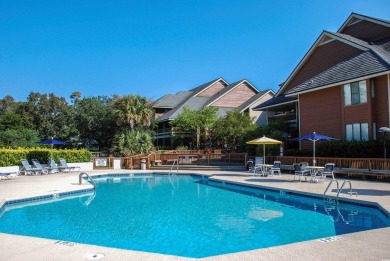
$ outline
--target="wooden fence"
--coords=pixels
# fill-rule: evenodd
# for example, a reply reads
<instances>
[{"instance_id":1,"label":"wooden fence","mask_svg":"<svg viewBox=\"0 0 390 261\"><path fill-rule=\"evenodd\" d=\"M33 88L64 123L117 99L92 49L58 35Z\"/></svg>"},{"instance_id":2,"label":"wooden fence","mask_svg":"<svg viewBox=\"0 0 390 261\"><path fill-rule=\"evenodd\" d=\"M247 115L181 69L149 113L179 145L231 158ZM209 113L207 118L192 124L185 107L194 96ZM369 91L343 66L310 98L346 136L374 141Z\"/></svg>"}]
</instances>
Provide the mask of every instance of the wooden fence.
<instances>
[{"instance_id":1,"label":"wooden fence","mask_svg":"<svg viewBox=\"0 0 390 261\"><path fill-rule=\"evenodd\" d=\"M368 158L342 158L320 157L316 157L316 166L323 166L327 163L335 163L336 168L350 168L354 169L377 170L390 170L390 159ZM283 156L266 156L266 162L271 163L276 160L281 161L283 165L292 165L293 163L308 162L311 166L312 164L313 157L305 157Z\"/></svg>"},{"instance_id":2,"label":"wooden fence","mask_svg":"<svg viewBox=\"0 0 390 261\"><path fill-rule=\"evenodd\" d=\"M169 153L157 153L137 155L129 157L123 157L119 158L115 157L104 157L94 158L94 169L111 169L120 166L120 168L129 169L140 169L142 159L146 160L146 168L150 168L153 165L171 165L173 160L177 160L181 165L208 165L231 164L241 164L245 166L247 161L252 157L245 153L220 153L220 151L185 151L173 152L169 151ZM390 159L368 158L342 158L320 157L316 157L316 166L323 166L327 163L335 163L336 168L372 170L390 170ZM283 165L290 165L301 162L307 162L312 166L312 157L278 156L266 156L266 163L272 163L277 160L282 162Z\"/></svg>"}]
</instances>

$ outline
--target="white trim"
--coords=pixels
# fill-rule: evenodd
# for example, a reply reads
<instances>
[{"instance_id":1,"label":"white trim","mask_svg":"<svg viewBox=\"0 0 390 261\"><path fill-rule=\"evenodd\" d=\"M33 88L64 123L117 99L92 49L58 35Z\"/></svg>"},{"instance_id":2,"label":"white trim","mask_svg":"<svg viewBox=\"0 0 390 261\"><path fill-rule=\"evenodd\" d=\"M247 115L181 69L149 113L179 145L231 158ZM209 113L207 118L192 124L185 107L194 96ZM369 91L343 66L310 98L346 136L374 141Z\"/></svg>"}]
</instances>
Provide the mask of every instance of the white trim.
<instances>
[{"instance_id":1,"label":"white trim","mask_svg":"<svg viewBox=\"0 0 390 261\"><path fill-rule=\"evenodd\" d=\"M346 28L346 27L361 21L364 20L381 25L388 27L390 27L390 23L373 18L358 14L354 13L352 13L342 25L337 32L340 32ZM351 23L350 22L353 18L360 19L360 21L358 21Z\"/></svg>"},{"instance_id":2,"label":"white trim","mask_svg":"<svg viewBox=\"0 0 390 261\"><path fill-rule=\"evenodd\" d=\"M358 78L351 79L346 81L336 83L324 86L315 88L308 90L303 91L289 94L286 94L286 97L289 97L298 95L314 91L316 91L324 89L338 86L357 81L365 80L380 76L385 75L389 73L389 71L384 71L386 72L383 72L371 75L365 76Z\"/></svg>"},{"instance_id":3,"label":"white trim","mask_svg":"<svg viewBox=\"0 0 390 261\"><path fill-rule=\"evenodd\" d=\"M361 45L357 44L345 39L331 33L324 30L301 60L287 79L284 83L282 87L278 90L277 95L279 95L285 88L294 77L296 74L309 58L316 48L321 45L321 41L322 42L324 37L327 37L332 38L354 47L365 51L369 49Z\"/></svg>"},{"instance_id":4,"label":"white trim","mask_svg":"<svg viewBox=\"0 0 390 261\"><path fill-rule=\"evenodd\" d=\"M229 83L225 81L221 76L220 78L219 78L205 88L197 93L193 94L192 96L190 95L192 97L194 97L200 94L205 91L218 82L222 80L226 85L227 87L229 84Z\"/></svg>"},{"instance_id":5,"label":"white trim","mask_svg":"<svg viewBox=\"0 0 390 261\"><path fill-rule=\"evenodd\" d=\"M257 99L252 102L252 103L246 106L246 107L241 110L241 112L245 110L250 107L259 100L261 99L266 95L270 93L272 93L273 97L271 99L273 98L275 94L273 90L269 90Z\"/></svg>"},{"instance_id":6,"label":"white trim","mask_svg":"<svg viewBox=\"0 0 390 261\"><path fill-rule=\"evenodd\" d=\"M299 135L298 137L302 136L301 135L301 122L300 107L300 101L299 103L300 98L298 94L298 99L296 105L297 108L296 108L298 116L298 123L299 127L298 132L299 130ZM302 144L300 140L299 145L299 150L301 150L301 144Z\"/></svg>"},{"instance_id":7,"label":"white trim","mask_svg":"<svg viewBox=\"0 0 390 261\"><path fill-rule=\"evenodd\" d=\"M390 74L387 75L388 85L388 106L389 116L389 120L388 124L390 127Z\"/></svg>"},{"instance_id":8,"label":"white trim","mask_svg":"<svg viewBox=\"0 0 390 261\"><path fill-rule=\"evenodd\" d=\"M345 39L341 37L330 32L325 31L325 35L327 35L327 36L342 42L346 44L350 45L354 47L363 50L361 51L366 51L370 49L368 48L363 45L359 44L347 39Z\"/></svg>"}]
</instances>

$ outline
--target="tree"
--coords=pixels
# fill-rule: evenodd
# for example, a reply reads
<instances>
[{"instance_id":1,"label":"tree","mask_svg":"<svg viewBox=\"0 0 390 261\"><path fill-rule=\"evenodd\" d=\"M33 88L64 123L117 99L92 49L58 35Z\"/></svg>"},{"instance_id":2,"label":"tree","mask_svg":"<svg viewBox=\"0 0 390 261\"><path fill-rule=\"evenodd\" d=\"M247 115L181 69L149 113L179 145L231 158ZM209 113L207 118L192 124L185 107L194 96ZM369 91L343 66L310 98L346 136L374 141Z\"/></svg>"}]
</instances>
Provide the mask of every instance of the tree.
<instances>
[{"instance_id":1,"label":"tree","mask_svg":"<svg viewBox=\"0 0 390 261\"><path fill-rule=\"evenodd\" d=\"M114 155L121 156L128 156L138 154L148 153L149 151L153 149L153 141L152 137L151 132L143 129L136 130L125 130L120 132L116 134L114 138L112 150L111 150Z\"/></svg>"},{"instance_id":2,"label":"tree","mask_svg":"<svg viewBox=\"0 0 390 261\"><path fill-rule=\"evenodd\" d=\"M218 119L215 124L213 130L213 139L216 146L222 148L226 144L229 149L233 150L237 150L243 141L243 138L246 132L252 131L258 127L255 125L249 115L242 113L236 109L232 111L228 111L226 115L222 118Z\"/></svg>"},{"instance_id":3,"label":"tree","mask_svg":"<svg viewBox=\"0 0 390 261\"><path fill-rule=\"evenodd\" d=\"M140 127L150 127L152 123L154 116L154 111L146 98L136 95L129 95L127 96L118 96L114 97L114 101L113 106L115 115L117 119L117 123L119 128L123 130L130 128L131 131Z\"/></svg>"},{"instance_id":4,"label":"tree","mask_svg":"<svg viewBox=\"0 0 390 261\"><path fill-rule=\"evenodd\" d=\"M116 131L116 121L112 107L112 99L105 96L99 96L97 97L90 97L81 99L75 104L74 113L75 122L79 133L79 139L83 141L84 145L88 145L97 142L100 148L110 148Z\"/></svg>"},{"instance_id":5,"label":"tree","mask_svg":"<svg viewBox=\"0 0 390 261\"><path fill-rule=\"evenodd\" d=\"M71 112L71 108L63 97L58 97L51 93L50 95L31 92L25 104L24 102L24 114L27 114L31 118L36 130L38 131L40 138L56 137L57 139L68 140L72 137L77 134L74 122L73 113Z\"/></svg>"},{"instance_id":6,"label":"tree","mask_svg":"<svg viewBox=\"0 0 390 261\"><path fill-rule=\"evenodd\" d=\"M210 138L210 130L213 126L217 118L216 113L218 109L215 107L206 107L199 110L192 110L187 107L183 107L183 111L175 120L170 123L172 127L178 127L183 135L184 134L190 133L188 134L196 136L196 147L198 150L201 146L201 144L206 147L207 142Z\"/></svg>"},{"instance_id":7,"label":"tree","mask_svg":"<svg viewBox=\"0 0 390 261\"><path fill-rule=\"evenodd\" d=\"M29 129L24 129L9 129L1 131L0 132L0 147L29 147L36 146L36 142L38 142L39 141L38 134L35 130Z\"/></svg>"}]
</instances>

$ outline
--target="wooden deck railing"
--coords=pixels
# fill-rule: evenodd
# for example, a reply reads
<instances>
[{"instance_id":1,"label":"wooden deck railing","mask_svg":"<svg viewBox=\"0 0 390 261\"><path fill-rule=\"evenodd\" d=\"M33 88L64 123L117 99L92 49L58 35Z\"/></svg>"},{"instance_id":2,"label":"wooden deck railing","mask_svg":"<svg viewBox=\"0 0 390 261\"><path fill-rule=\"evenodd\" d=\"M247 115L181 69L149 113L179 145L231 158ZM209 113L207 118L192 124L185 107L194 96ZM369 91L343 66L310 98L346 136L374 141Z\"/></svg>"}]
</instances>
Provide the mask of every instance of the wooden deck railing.
<instances>
[{"instance_id":1,"label":"wooden deck railing","mask_svg":"<svg viewBox=\"0 0 390 261\"><path fill-rule=\"evenodd\" d=\"M356 169L377 170L390 170L390 159L368 158L342 158L320 157L316 157L316 166L323 166L327 163L335 163L336 168L351 168ZM313 158L311 157L306 157L284 156L266 156L266 162L270 163L276 160L281 161L285 165L292 165L293 163L308 162L311 166Z\"/></svg>"},{"instance_id":2,"label":"wooden deck railing","mask_svg":"<svg viewBox=\"0 0 390 261\"><path fill-rule=\"evenodd\" d=\"M141 160L146 159L146 167L149 168L153 163L158 162L164 165L172 164L171 163L173 159L179 160L179 164L208 165L223 163L239 163L245 165L249 157L247 153L228 153L224 154L219 151L191 151L175 151L174 153L170 151L170 153L160 153L162 152L147 154L137 155L129 157L124 157L120 158L121 162L121 168L132 169L139 169L141 165ZM316 157L316 166L323 166L327 163L335 163L336 168L345 168L369 170L390 170L390 159L370 158L343 158L321 157ZM301 162L307 162L312 166L312 157L292 156L266 156L266 163L271 163L276 160L281 161L283 165L290 165ZM114 159L119 159L112 157L102 157L94 159L94 168L97 169L114 168ZM106 165L98 165L96 159L101 160L102 164L106 160Z\"/></svg>"}]
</instances>

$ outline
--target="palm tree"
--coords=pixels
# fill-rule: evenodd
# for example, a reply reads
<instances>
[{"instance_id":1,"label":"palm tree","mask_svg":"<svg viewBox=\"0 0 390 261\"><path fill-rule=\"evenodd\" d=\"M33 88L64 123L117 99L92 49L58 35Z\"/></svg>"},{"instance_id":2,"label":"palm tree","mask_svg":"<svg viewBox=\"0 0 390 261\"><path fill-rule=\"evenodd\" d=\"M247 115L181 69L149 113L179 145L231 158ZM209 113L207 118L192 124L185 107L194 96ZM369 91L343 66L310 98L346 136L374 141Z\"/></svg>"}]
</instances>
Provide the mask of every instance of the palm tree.
<instances>
[{"instance_id":1,"label":"palm tree","mask_svg":"<svg viewBox=\"0 0 390 261\"><path fill-rule=\"evenodd\" d=\"M135 95L129 95L127 96L116 96L114 99L114 111L117 118L117 122L119 126L125 128L130 127L131 131L139 127L150 127L151 123L154 112L146 98Z\"/></svg>"}]
</instances>

